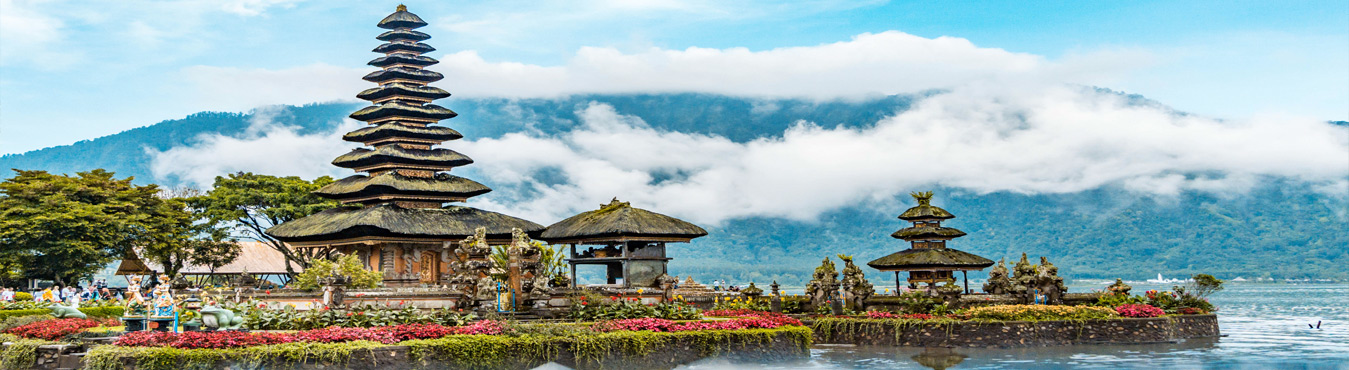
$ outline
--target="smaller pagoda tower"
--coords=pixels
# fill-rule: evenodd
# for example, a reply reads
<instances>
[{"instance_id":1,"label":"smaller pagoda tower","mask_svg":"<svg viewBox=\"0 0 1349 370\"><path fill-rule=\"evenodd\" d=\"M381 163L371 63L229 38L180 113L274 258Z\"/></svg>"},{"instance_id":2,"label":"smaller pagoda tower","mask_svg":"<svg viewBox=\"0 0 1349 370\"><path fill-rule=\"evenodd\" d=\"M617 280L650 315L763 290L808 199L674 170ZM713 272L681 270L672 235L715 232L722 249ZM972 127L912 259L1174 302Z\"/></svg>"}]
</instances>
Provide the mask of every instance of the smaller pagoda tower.
<instances>
[{"instance_id":1,"label":"smaller pagoda tower","mask_svg":"<svg viewBox=\"0 0 1349 370\"><path fill-rule=\"evenodd\" d=\"M908 281L911 288L916 288L918 283L926 283L933 285L942 282L955 282L954 271L966 273L971 270L981 270L995 264L992 260L969 253L946 247L947 241L967 235L958 229L940 226L942 221L956 217L944 209L929 204L934 194L929 191L912 193L918 205L907 210L897 217L902 220L912 222L912 226L897 231L890 236L910 242L909 248L881 258L868 262L869 266L881 271L894 271L896 275L896 290L899 291L899 271L909 271ZM964 291L969 292L967 276Z\"/></svg>"}]
</instances>

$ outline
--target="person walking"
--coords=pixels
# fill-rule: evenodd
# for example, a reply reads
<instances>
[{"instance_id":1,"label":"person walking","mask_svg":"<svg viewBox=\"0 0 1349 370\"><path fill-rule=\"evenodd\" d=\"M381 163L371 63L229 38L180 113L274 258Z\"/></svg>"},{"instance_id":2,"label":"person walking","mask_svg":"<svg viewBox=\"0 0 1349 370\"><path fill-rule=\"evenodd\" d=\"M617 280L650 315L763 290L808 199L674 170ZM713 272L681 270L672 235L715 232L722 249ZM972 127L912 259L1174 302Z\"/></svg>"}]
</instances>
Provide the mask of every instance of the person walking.
<instances>
[{"instance_id":1,"label":"person walking","mask_svg":"<svg viewBox=\"0 0 1349 370\"><path fill-rule=\"evenodd\" d=\"M14 297L15 295L13 291L9 288L4 288L0 293L0 301L9 302L14 301Z\"/></svg>"}]
</instances>

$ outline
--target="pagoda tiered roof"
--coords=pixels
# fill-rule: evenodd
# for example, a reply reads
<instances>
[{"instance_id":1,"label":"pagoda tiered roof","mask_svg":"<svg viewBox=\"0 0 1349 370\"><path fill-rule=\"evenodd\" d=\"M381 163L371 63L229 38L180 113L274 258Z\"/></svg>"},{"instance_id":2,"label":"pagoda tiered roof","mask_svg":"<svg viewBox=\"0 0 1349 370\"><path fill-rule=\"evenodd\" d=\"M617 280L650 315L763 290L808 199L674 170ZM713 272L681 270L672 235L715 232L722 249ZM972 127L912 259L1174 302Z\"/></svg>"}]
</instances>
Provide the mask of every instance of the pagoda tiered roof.
<instances>
[{"instance_id":1,"label":"pagoda tiered roof","mask_svg":"<svg viewBox=\"0 0 1349 370\"><path fill-rule=\"evenodd\" d=\"M347 206L330 209L276 226L268 230L269 234L287 242L301 242L351 240L358 240L362 238L396 238L442 240L460 240L474 234L474 230L479 227L486 228L488 237L493 239L510 238L512 228L518 228L527 233L533 234L543 229L543 225L499 213L461 206L448 206L441 208L406 208L391 204L379 204L364 206Z\"/></svg>"},{"instance_id":2,"label":"pagoda tiered roof","mask_svg":"<svg viewBox=\"0 0 1349 370\"><path fill-rule=\"evenodd\" d=\"M432 58L409 53L395 53L376 58L366 64L377 67L387 67L401 64L415 66L424 67L436 64L439 62Z\"/></svg>"},{"instance_id":3,"label":"pagoda tiered roof","mask_svg":"<svg viewBox=\"0 0 1349 370\"><path fill-rule=\"evenodd\" d=\"M363 77L364 80L382 84L390 81L399 80L406 80L415 81L423 83L429 83L438 81L444 78L443 74L418 68L404 67L391 67L381 70L372 72Z\"/></svg>"},{"instance_id":4,"label":"pagoda tiered roof","mask_svg":"<svg viewBox=\"0 0 1349 370\"><path fill-rule=\"evenodd\" d=\"M401 164L425 166L440 166L446 169L471 164L473 159L452 150L442 148L430 149L410 149L395 145L384 145L372 149L358 148L333 160L332 164L345 168L365 168L385 164Z\"/></svg>"},{"instance_id":5,"label":"pagoda tiered roof","mask_svg":"<svg viewBox=\"0 0 1349 370\"><path fill-rule=\"evenodd\" d=\"M383 119L416 118L409 121L428 120L437 121L454 117L458 115L451 110L434 104L415 104L400 100L391 100L380 105L367 107L353 113L348 117L362 121L378 121Z\"/></svg>"},{"instance_id":6,"label":"pagoda tiered roof","mask_svg":"<svg viewBox=\"0 0 1349 370\"><path fill-rule=\"evenodd\" d=\"M428 25L421 18L414 14L407 11L405 5L400 5L396 8L396 12L389 15L382 19L377 25L377 27L387 29L398 29L402 28L411 29L419 28Z\"/></svg>"},{"instance_id":7,"label":"pagoda tiered roof","mask_svg":"<svg viewBox=\"0 0 1349 370\"><path fill-rule=\"evenodd\" d=\"M956 217L943 209L929 204L934 193L930 192L916 192L911 194L918 204L902 213L899 218L914 224L895 232L890 236L911 242L910 248L868 262L869 266L884 271L941 271L978 270L991 266L993 261L973 254L946 247L946 241L967 235L964 231L939 225L944 220Z\"/></svg>"},{"instance_id":8,"label":"pagoda tiered roof","mask_svg":"<svg viewBox=\"0 0 1349 370\"><path fill-rule=\"evenodd\" d=\"M917 248L903 250L881 258L868 262L868 266L884 271L899 270L976 270L986 268L993 265L995 261L969 253L949 248Z\"/></svg>"},{"instance_id":9,"label":"pagoda tiered roof","mask_svg":"<svg viewBox=\"0 0 1349 370\"><path fill-rule=\"evenodd\" d=\"M459 139L463 137L459 132L448 127L438 126L419 126L407 125L396 122L390 122L360 129L344 134L343 139L347 141L364 143L371 145L384 141L401 142L424 142L429 141L440 142Z\"/></svg>"},{"instance_id":10,"label":"pagoda tiered roof","mask_svg":"<svg viewBox=\"0 0 1349 370\"><path fill-rule=\"evenodd\" d=\"M423 41L431 38L431 36L422 32L409 29L396 29L388 31L376 36L376 39L382 41L406 40L417 41Z\"/></svg>"},{"instance_id":11,"label":"pagoda tiered roof","mask_svg":"<svg viewBox=\"0 0 1349 370\"><path fill-rule=\"evenodd\" d=\"M328 245L358 242L442 241L459 240L473 234L474 228L485 227L492 238L508 238L514 227L535 235L544 227L527 220L467 207L445 205L489 192L490 188L480 183L444 172L474 162L469 157L449 149L433 147L444 142L460 139L464 136L452 128L437 125L439 121L455 117L458 113L430 102L451 96L446 90L426 85L444 78L440 73L421 69L439 62L421 54L435 49L421 42L432 36L413 30L427 24L400 4L396 12L384 18L377 26L388 30L375 38L385 42L375 52L385 53L367 64L382 68L367 75L363 79L381 85L361 92L356 96L373 104L353 113L349 117L371 125L343 135L343 140L362 143L373 147L355 149L333 160L333 165L369 173L350 176L332 183L316 191L316 195L341 201L344 206L281 224L268 230L268 234L288 243L305 246Z\"/></svg>"},{"instance_id":12,"label":"pagoda tiered roof","mask_svg":"<svg viewBox=\"0 0 1349 370\"><path fill-rule=\"evenodd\" d=\"M698 226L676 218L634 207L627 202L621 202L616 199L596 210L581 213L551 225L538 238L553 243L573 243L600 240L641 240L664 241L688 241L695 238L707 235L706 231Z\"/></svg>"},{"instance_id":13,"label":"pagoda tiered roof","mask_svg":"<svg viewBox=\"0 0 1349 370\"><path fill-rule=\"evenodd\" d=\"M902 239L906 240L928 238L954 238L967 235L966 233L954 228L935 226L915 226L898 230L890 236L898 239Z\"/></svg>"}]
</instances>

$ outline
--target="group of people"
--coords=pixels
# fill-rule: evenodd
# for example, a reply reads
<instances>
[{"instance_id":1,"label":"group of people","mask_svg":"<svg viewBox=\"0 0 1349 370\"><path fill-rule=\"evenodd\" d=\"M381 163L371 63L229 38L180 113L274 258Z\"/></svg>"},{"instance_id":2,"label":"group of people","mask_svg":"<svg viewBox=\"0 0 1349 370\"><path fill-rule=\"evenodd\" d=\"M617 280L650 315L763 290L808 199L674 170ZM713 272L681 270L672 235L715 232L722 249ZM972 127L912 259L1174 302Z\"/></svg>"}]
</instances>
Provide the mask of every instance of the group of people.
<instances>
[{"instance_id":1,"label":"group of people","mask_svg":"<svg viewBox=\"0 0 1349 370\"><path fill-rule=\"evenodd\" d=\"M713 291L722 291L737 292L741 290L740 286L728 284L725 280L713 280ZM723 284L725 286L723 289Z\"/></svg>"},{"instance_id":2,"label":"group of people","mask_svg":"<svg viewBox=\"0 0 1349 370\"><path fill-rule=\"evenodd\" d=\"M120 300L120 296L109 289L105 280L100 279L82 287L74 286L62 287L58 285L54 285L39 291L32 292L33 300L39 302L63 303L72 306L78 306L80 302L96 300ZM15 301L18 291L10 288L2 288L0 292L0 301L10 302Z\"/></svg>"}]
</instances>

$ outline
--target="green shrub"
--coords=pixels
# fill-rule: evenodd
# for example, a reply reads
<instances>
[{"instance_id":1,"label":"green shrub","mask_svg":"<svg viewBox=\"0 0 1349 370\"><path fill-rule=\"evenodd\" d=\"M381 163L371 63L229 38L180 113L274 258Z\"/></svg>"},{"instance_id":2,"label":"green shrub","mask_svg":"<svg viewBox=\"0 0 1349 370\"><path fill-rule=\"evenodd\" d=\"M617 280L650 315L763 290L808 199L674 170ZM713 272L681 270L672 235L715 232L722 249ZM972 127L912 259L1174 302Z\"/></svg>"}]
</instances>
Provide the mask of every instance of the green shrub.
<instances>
[{"instance_id":1,"label":"green shrub","mask_svg":"<svg viewBox=\"0 0 1349 370\"><path fill-rule=\"evenodd\" d=\"M309 267L296 276L290 287L297 289L316 289L320 288L319 279L335 274L346 276L352 280L346 286L351 289L365 289L378 287L383 279L383 274L377 271L367 270L364 265L356 255L352 254L341 257L335 261L324 259L315 259Z\"/></svg>"},{"instance_id":2,"label":"green shrub","mask_svg":"<svg viewBox=\"0 0 1349 370\"><path fill-rule=\"evenodd\" d=\"M121 317L124 312L124 308L119 306L102 306L100 307L82 307L78 309L89 317Z\"/></svg>"},{"instance_id":3,"label":"green shrub","mask_svg":"<svg viewBox=\"0 0 1349 370\"><path fill-rule=\"evenodd\" d=\"M1127 304L1146 304L1148 300L1141 296L1134 296L1126 294L1103 292L1096 302L1096 306L1109 307L1116 307Z\"/></svg>"},{"instance_id":4,"label":"green shrub","mask_svg":"<svg viewBox=\"0 0 1349 370\"><path fill-rule=\"evenodd\" d=\"M23 309L21 310L10 310L0 311L0 320L6 319L12 317L17 317L39 315L44 315L52 313L50 309Z\"/></svg>"},{"instance_id":5,"label":"green shrub","mask_svg":"<svg viewBox=\"0 0 1349 370\"><path fill-rule=\"evenodd\" d=\"M17 301L32 301L34 296L30 293L26 292L16 292L14 298Z\"/></svg>"},{"instance_id":6,"label":"green shrub","mask_svg":"<svg viewBox=\"0 0 1349 370\"><path fill-rule=\"evenodd\" d=\"M632 299L610 299L591 294L573 297L568 318L579 321L593 321L619 319L646 318L657 318L673 320L693 320L701 318L700 310L681 301L643 304L638 300Z\"/></svg>"},{"instance_id":7,"label":"green shrub","mask_svg":"<svg viewBox=\"0 0 1349 370\"><path fill-rule=\"evenodd\" d=\"M1091 320L1115 318L1119 316L1114 309L1105 307L1085 306L1036 305L999 305L971 308L963 313L976 320L1007 321L1037 321L1060 320Z\"/></svg>"}]
</instances>

